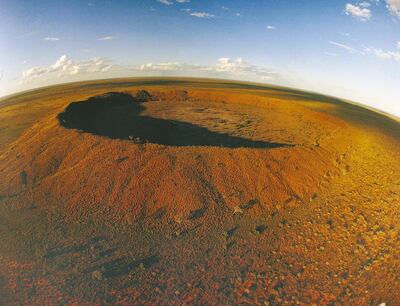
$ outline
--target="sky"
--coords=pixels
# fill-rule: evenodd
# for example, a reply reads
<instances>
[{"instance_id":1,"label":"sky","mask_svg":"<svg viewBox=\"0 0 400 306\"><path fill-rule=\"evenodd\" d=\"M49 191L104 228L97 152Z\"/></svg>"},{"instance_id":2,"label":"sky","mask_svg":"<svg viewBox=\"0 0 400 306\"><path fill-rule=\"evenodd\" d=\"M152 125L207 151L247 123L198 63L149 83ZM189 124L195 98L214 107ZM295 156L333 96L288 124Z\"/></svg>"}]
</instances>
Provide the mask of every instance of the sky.
<instances>
[{"instance_id":1,"label":"sky","mask_svg":"<svg viewBox=\"0 0 400 306\"><path fill-rule=\"evenodd\" d=\"M42 0L31 1L11 0L0 0L0 97L16 92L48 85L73 81L119 77L152 76L188 76L232 79L280 85L313 91L350 100L379 109L400 117L400 0L339 1L335 0L226 0L125 0L114 1L106 0L70 1Z\"/></svg>"}]
</instances>

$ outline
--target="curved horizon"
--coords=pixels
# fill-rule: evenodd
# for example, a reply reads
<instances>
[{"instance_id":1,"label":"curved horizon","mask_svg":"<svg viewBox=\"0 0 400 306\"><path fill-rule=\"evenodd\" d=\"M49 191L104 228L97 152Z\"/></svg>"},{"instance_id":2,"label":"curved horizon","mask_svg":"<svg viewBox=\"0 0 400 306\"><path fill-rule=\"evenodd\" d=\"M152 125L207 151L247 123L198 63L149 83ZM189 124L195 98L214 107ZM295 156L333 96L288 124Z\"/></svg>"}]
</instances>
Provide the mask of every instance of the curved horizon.
<instances>
[{"instance_id":1,"label":"curved horizon","mask_svg":"<svg viewBox=\"0 0 400 306\"><path fill-rule=\"evenodd\" d=\"M59 83L97 79L128 77L162 76L219 78L264 83L322 93L362 104L395 116L400 116L398 85L400 81L400 34L398 28L400 20L400 3L396 0L368 0L360 2L344 0L327 3L308 0L300 3L289 1L263 1L253 4L243 1L220 0L206 3L196 0L151 0L138 3L127 1L112 4L102 0L93 0L87 3L76 1L58 4L49 1L33 4L29 2L4 0L0 4L0 96Z\"/></svg>"},{"instance_id":2,"label":"curved horizon","mask_svg":"<svg viewBox=\"0 0 400 306\"><path fill-rule=\"evenodd\" d=\"M101 78L95 79L88 79L76 81L54 83L44 86L40 86L20 91L17 91L0 97L0 103L12 98L28 93L44 90L50 88L82 83L115 81L120 80L152 80L154 81L163 79L188 80L212 81L217 82L226 81L234 83L239 83L252 85L252 84L266 88L279 88L297 91L300 93L316 94L324 97L336 99L342 102L359 106L380 114L392 119L400 122L400 116L386 112L386 111L357 101L353 101L345 98L331 95L320 92L299 88L282 85L277 85L268 83L254 82L237 79L213 78L205 77L183 76L166 76L126 77Z\"/></svg>"}]
</instances>

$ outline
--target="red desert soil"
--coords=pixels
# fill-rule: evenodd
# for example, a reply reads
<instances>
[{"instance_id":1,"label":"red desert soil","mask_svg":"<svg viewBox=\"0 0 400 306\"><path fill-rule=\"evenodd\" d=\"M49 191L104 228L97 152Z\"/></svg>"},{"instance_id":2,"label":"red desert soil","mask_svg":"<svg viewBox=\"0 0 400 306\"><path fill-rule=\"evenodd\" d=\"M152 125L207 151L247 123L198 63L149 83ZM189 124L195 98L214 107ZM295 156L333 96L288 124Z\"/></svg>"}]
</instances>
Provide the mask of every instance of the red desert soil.
<instances>
[{"instance_id":1,"label":"red desert soil","mask_svg":"<svg viewBox=\"0 0 400 306\"><path fill-rule=\"evenodd\" d=\"M122 79L76 83L45 88L4 98L0 102L0 304L136 304L145 303L168 304L312 304L331 305L340 304L395 305L400 299L400 124L396 119L335 98L284 88L227 81L164 78L160 79Z\"/></svg>"}]
</instances>

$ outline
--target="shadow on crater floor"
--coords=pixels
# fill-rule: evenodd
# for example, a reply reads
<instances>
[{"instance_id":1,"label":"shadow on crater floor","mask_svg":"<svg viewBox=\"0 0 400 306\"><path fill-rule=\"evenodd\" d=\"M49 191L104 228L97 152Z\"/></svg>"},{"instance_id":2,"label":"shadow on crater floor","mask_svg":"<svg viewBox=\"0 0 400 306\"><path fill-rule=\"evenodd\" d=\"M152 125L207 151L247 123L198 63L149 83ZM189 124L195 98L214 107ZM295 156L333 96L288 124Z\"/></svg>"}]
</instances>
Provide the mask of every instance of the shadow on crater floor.
<instances>
[{"instance_id":1,"label":"shadow on crater floor","mask_svg":"<svg viewBox=\"0 0 400 306\"><path fill-rule=\"evenodd\" d=\"M64 111L58 115L58 119L61 125L67 128L80 130L94 134L108 137L114 139L132 139L139 143L152 143L173 146L210 146L234 148L244 147L255 148L273 148L291 146L290 144L273 143L262 141L255 141L222 133L213 132L205 128L189 123L172 120L168 120L142 116L139 115L145 108L142 102L151 101L151 97L141 96L134 97L125 93L120 93L112 92L103 95L91 97L85 101L72 102Z\"/></svg>"}]
</instances>

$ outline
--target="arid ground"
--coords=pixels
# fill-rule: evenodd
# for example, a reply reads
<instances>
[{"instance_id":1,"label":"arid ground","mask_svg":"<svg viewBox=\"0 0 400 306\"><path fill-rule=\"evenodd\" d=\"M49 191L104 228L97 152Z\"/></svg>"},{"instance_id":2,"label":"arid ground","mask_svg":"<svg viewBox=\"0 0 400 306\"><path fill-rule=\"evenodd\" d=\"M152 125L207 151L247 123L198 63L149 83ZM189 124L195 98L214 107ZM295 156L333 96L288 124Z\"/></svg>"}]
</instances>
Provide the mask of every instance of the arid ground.
<instances>
[{"instance_id":1,"label":"arid ground","mask_svg":"<svg viewBox=\"0 0 400 306\"><path fill-rule=\"evenodd\" d=\"M395 118L331 97L285 88L227 81L160 78L106 80L61 85L18 94L0 100L0 304L83 304L222 304L311 305L398 305L400 298L400 124Z\"/></svg>"}]
</instances>

